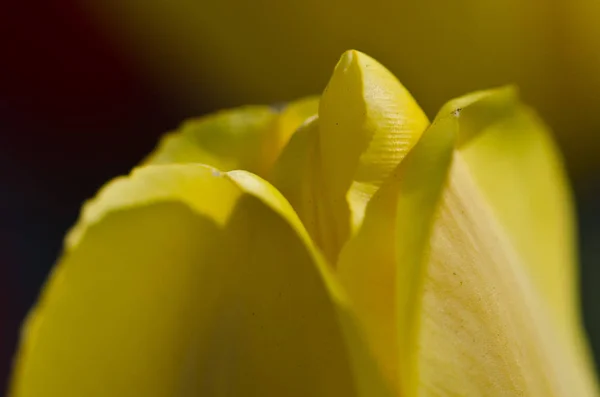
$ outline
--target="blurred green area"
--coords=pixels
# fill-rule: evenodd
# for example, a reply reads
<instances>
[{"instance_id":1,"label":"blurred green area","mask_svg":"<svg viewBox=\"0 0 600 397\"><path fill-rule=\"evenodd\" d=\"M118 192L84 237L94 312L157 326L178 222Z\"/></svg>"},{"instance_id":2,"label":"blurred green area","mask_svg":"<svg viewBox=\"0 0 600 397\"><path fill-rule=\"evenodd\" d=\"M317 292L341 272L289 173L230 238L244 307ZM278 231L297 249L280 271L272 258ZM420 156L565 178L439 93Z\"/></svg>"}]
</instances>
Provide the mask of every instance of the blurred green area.
<instances>
[{"instance_id":1,"label":"blurred green area","mask_svg":"<svg viewBox=\"0 0 600 397\"><path fill-rule=\"evenodd\" d=\"M578 180L594 172L600 161L595 152L600 146L600 119L597 115L600 99L600 3L594 0L307 0L300 1L247 0L83 0L98 22L154 80L159 81L172 98L185 106L209 102L211 107L219 108L248 103L274 103L320 92L342 51L354 48L369 54L384 64L404 83L431 118L446 100L474 90L515 83L521 88L523 97L536 108L554 129L567 157L570 171Z\"/></svg>"}]
</instances>

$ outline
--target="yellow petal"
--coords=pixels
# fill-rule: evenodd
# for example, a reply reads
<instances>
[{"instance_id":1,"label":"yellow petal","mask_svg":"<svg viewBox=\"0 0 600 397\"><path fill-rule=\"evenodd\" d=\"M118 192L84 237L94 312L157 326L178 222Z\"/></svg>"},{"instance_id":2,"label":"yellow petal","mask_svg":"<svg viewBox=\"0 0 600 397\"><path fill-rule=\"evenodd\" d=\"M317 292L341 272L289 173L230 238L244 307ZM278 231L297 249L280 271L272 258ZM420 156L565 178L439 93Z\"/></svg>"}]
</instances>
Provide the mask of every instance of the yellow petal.
<instances>
[{"instance_id":1,"label":"yellow petal","mask_svg":"<svg viewBox=\"0 0 600 397\"><path fill-rule=\"evenodd\" d=\"M579 321L579 311L572 199L561 159L547 129L531 110L520 103L514 89L506 88L469 95L446 104L445 110L461 108L460 151L467 164L476 183L509 237L550 306L556 311L559 326L571 325Z\"/></svg>"},{"instance_id":2,"label":"yellow petal","mask_svg":"<svg viewBox=\"0 0 600 397\"><path fill-rule=\"evenodd\" d=\"M380 362L388 379L407 396L412 396L411 388L415 388L414 375L414 365L408 365L414 360L419 312L418 298L431 226L448 170L456 136L456 118L451 116L435 121L423 135L418 143L398 166L368 204L362 226L342 251L338 265L339 276L366 330L372 350ZM401 385L398 377L400 371Z\"/></svg>"},{"instance_id":3,"label":"yellow petal","mask_svg":"<svg viewBox=\"0 0 600 397\"><path fill-rule=\"evenodd\" d=\"M524 249L511 218L518 211L523 218L520 226L531 232L536 232L539 220L521 205L522 200L543 199L543 192L530 191L541 187L534 178L552 175L556 177L560 171L545 132L527 110L515 101L514 93L509 89L474 94L452 102L441 110L439 118L452 114L457 118L461 145L454 155L448 186L444 191L439 215L435 221L430 244L430 255L425 267L423 289L414 302L422 308L416 322L418 337L416 362L407 363L416 367L419 395L466 396L597 396L598 392L581 332L581 324L573 317L557 316L553 295L565 293L558 281L550 288L544 279L553 269L537 266L537 257ZM545 182L544 188L564 199L564 192L560 193L562 178ZM573 265L568 259L561 263L554 262L555 266L568 267ZM549 240L547 244L564 245L564 241ZM546 215L562 217L564 213ZM559 184L550 189L550 182ZM544 202L533 203L545 207Z\"/></svg>"},{"instance_id":4,"label":"yellow petal","mask_svg":"<svg viewBox=\"0 0 600 397\"><path fill-rule=\"evenodd\" d=\"M552 317L552 307L539 291L522 258L514 249L508 236L482 194L461 154L455 152L449 185L443 196L440 214L435 223L421 301L421 321L418 345L419 395L466 396L596 396L597 392L591 369L586 358L557 327Z\"/></svg>"},{"instance_id":5,"label":"yellow petal","mask_svg":"<svg viewBox=\"0 0 600 397\"><path fill-rule=\"evenodd\" d=\"M348 203L351 216L351 229L360 225L368 201L417 141L428 124L427 118L410 94L386 68L370 57L357 51L347 51L339 61L325 90L319 107L320 141L320 152L322 159L324 178L329 185L329 199L333 202L340 202L339 207L345 207L344 203ZM337 224L348 223L347 216L334 212Z\"/></svg>"},{"instance_id":6,"label":"yellow petal","mask_svg":"<svg viewBox=\"0 0 600 397\"><path fill-rule=\"evenodd\" d=\"M85 207L81 219L69 237L65 253L54 270L36 309L31 313L24 330L12 386L12 397L45 396L227 396L389 396L370 358L342 294L288 203L269 184L246 172L221 173L204 165L176 165L144 166L128 177L111 182Z\"/></svg>"},{"instance_id":7,"label":"yellow petal","mask_svg":"<svg viewBox=\"0 0 600 397\"><path fill-rule=\"evenodd\" d=\"M427 118L407 91L388 70L373 59L357 51L347 51L341 58L321 99L318 119L305 128L313 130L297 143L291 142L280 158L281 165L276 163L273 182L292 203L302 203L294 206L300 217L307 225L313 223L316 227L307 226L312 236L329 260L334 264L341 248L350 236L361 224L367 203L405 155L415 144L428 123ZM291 174L298 173L297 169L300 162L310 168L291 180ZM309 190L293 186L314 185ZM324 210L314 209L312 203L318 203Z\"/></svg>"},{"instance_id":8,"label":"yellow petal","mask_svg":"<svg viewBox=\"0 0 600 397\"><path fill-rule=\"evenodd\" d=\"M166 135L161 141L157 149L145 161L149 164L190 163L201 163L210 165L222 170L244 169L264 176L268 173L272 165L296 128L307 118L317 113L318 97L309 97L290 103L281 113L269 106L251 106L223 111L186 122L176 131Z\"/></svg>"}]
</instances>

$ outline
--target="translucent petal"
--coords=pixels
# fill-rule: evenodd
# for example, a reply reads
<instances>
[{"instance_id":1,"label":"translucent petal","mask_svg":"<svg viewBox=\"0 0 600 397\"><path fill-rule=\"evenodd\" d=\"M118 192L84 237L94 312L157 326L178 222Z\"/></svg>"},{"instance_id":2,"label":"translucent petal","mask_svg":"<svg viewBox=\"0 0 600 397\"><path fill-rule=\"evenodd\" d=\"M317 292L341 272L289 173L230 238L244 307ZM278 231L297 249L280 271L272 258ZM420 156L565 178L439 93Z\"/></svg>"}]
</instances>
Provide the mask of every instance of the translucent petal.
<instances>
[{"instance_id":1,"label":"translucent petal","mask_svg":"<svg viewBox=\"0 0 600 397\"><path fill-rule=\"evenodd\" d=\"M507 233L509 238L550 306L555 310L558 317L557 326L569 326L579 321L579 309L576 268L574 214L570 192L561 158L546 127L530 109L520 103L514 89L508 88L472 94L450 102L445 107L446 111L460 112L460 151L467 164L476 183Z\"/></svg>"},{"instance_id":2,"label":"translucent petal","mask_svg":"<svg viewBox=\"0 0 600 397\"><path fill-rule=\"evenodd\" d=\"M566 336L556 324L550 302L541 292L524 259L515 249L510 238L478 185L461 153L457 152L454 157L450 180L443 196L440 214L435 221L421 302L418 353L419 395L430 396L594 396L598 395L592 371L582 346Z\"/></svg>"},{"instance_id":3,"label":"translucent petal","mask_svg":"<svg viewBox=\"0 0 600 397\"><path fill-rule=\"evenodd\" d=\"M443 194L439 217L435 220L421 296L414 303L421 306L416 367L420 395L445 396L501 396L512 395L535 396L597 396L598 392L579 320L573 313L572 258L570 254L572 233L568 195L557 156L546 131L529 110L519 103L512 88L477 93L452 101L441 110L438 119L453 115L458 121L459 145L453 159L449 183ZM544 263L543 247L558 255ZM570 300L559 305L554 304L559 297ZM541 230L550 225L561 230Z\"/></svg>"}]
</instances>

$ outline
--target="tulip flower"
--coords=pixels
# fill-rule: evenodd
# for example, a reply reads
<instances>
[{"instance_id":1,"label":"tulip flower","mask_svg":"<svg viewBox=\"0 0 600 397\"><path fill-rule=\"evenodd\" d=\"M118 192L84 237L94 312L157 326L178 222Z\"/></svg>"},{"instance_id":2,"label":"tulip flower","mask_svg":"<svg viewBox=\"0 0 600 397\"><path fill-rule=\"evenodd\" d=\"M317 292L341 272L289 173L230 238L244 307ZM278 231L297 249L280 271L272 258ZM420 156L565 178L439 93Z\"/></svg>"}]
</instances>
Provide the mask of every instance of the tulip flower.
<instances>
[{"instance_id":1,"label":"tulip flower","mask_svg":"<svg viewBox=\"0 0 600 397\"><path fill-rule=\"evenodd\" d=\"M242 107L189 121L162 140L156 151L128 176L109 182L83 209L81 217L66 238L64 252L24 327L11 389L11 397L52 396L370 396L599 396L579 313L571 200L562 162L547 129L531 109L521 103L513 87L473 93L448 102L431 123L406 89L377 61L355 50L344 53L321 97L294 102L281 110L266 106Z\"/></svg>"}]
</instances>

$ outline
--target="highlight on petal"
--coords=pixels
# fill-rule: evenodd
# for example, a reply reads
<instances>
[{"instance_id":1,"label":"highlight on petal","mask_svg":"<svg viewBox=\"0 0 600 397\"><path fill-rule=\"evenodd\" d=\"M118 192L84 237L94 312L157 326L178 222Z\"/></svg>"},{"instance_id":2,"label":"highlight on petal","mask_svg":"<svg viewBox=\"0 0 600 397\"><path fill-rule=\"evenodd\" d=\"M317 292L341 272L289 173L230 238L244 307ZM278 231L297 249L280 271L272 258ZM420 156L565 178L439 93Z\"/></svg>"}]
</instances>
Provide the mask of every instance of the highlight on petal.
<instances>
[{"instance_id":1,"label":"highlight on petal","mask_svg":"<svg viewBox=\"0 0 600 397\"><path fill-rule=\"evenodd\" d=\"M107 185L85 208L62 257L55 268L36 309L30 315L24 330L11 391L13 397L46 396L212 396L238 395L273 396L288 395L333 396L389 396L342 293L285 199L262 179L245 172L222 173L210 167L193 164L145 166Z\"/></svg>"},{"instance_id":2,"label":"highlight on petal","mask_svg":"<svg viewBox=\"0 0 600 397\"><path fill-rule=\"evenodd\" d=\"M167 134L161 141L158 147L146 160L145 164L196 163L207 164L224 171L244 169L262 176L266 176L282 149L298 126L307 118L317 113L318 97L309 97L288 104L280 111L268 106L250 106L223 111L185 122L177 131Z\"/></svg>"},{"instance_id":3,"label":"highlight on petal","mask_svg":"<svg viewBox=\"0 0 600 397\"><path fill-rule=\"evenodd\" d=\"M532 179L537 177L556 178L561 172L545 130L527 108L520 104L510 88L464 97L444 107L438 117L446 117L450 114L457 118L460 143L453 159L449 182L443 194L439 214L435 219L421 293L414 300L421 308L416 324L418 332L416 361L407 365L414 365L419 385L411 391L427 395L504 396L508 395L541 396L594 396L598 394L585 345L581 336L581 325L576 318L549 304L572 280L553 280L553 265L569 273L570 261L548 263L543 268L534 252L523 250L514 217L518 212L524 219L526 231L537 233L539 210L523 206L521 202L535 196L539 200L545 192L530 190L545 188L547 193L558 194L558 200L565 199L561 178L547 179L542 183ZM542 230L535 238L546 238L547 246L565 244ZM558 226L570 215L564 212L545 216L563 218L553 224Z\"/></svg>"},{"instance_id":4,"label":"highlight on petal","mask_svg":"<svg viewBox=\"0 0 600 397\"><path fill-rule=\"evenodd\" d=\"M296 142L292 139L275 166L272 181L291 203L295 203L295 208L313 238L331 263L335 264L340 251L348 239L361 225L367 203L417 141L428 124L427 118L409 93L390 72L373 59L357 51L348 51L342 56L320 101L318 118L305 127L311 131ZM301 163L310 168L299 173L294 163ZM291 174L299 179L290 179Z\"/></svg>"}]
</instances>

